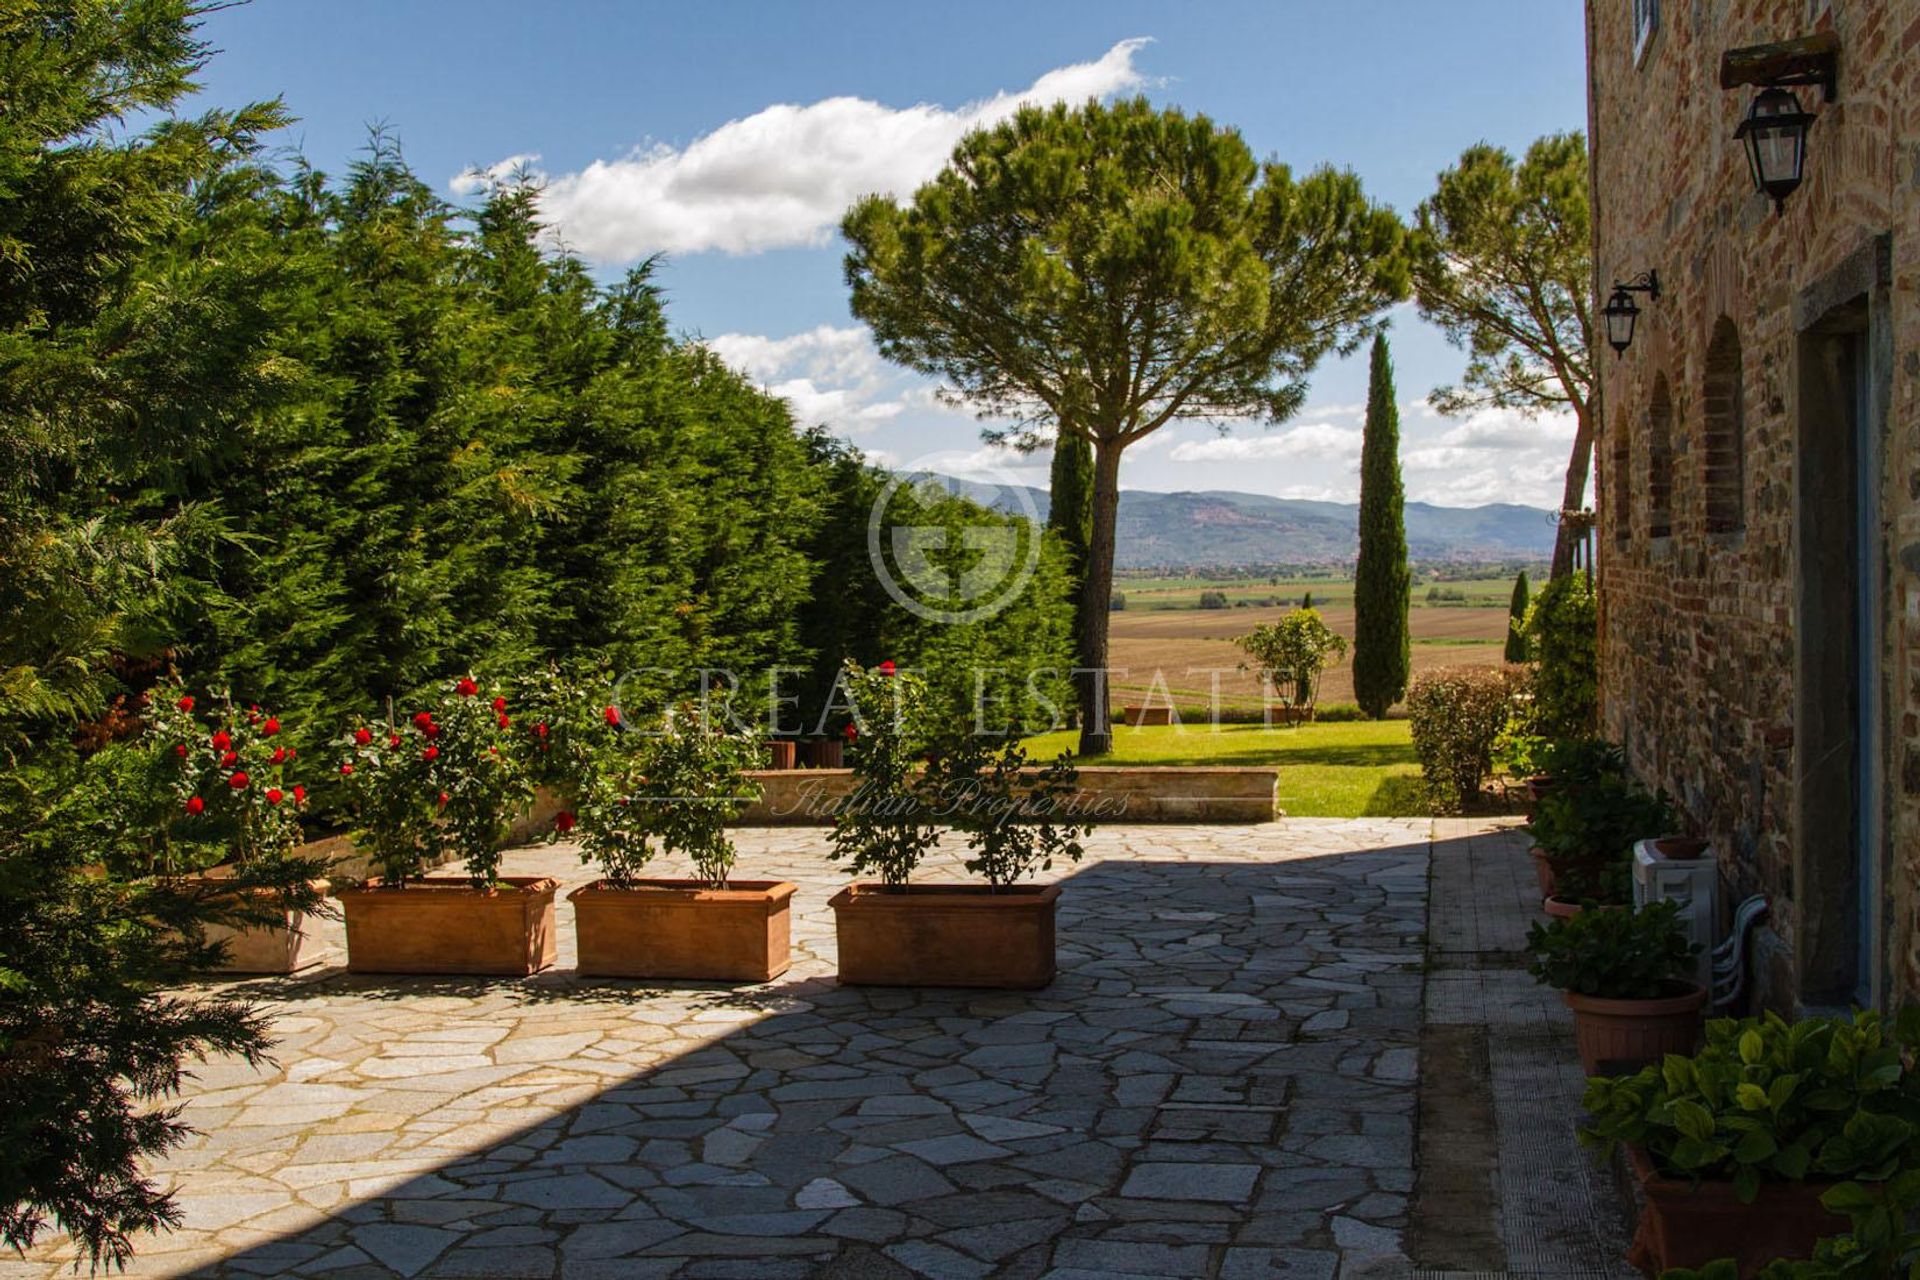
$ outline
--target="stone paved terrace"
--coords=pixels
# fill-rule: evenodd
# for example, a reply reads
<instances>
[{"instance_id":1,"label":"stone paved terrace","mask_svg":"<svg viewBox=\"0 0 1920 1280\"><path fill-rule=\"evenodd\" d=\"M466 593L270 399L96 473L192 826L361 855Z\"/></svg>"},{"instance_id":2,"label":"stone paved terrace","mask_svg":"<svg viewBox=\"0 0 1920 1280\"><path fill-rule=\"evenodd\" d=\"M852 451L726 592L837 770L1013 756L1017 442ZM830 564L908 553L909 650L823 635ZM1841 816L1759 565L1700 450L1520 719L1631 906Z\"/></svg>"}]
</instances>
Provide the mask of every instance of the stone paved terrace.
<instances>
[{"instance_id":1,"label":"stone paved terrace","mask_svg":"<svg viewBox=\"0 0 1920 1280\"><path fill-rule=\"evenodd\" d=\"M159 1171L178 1185L184 1229L144 1242L133 1275L484 1276L622 1280L650 1277L1265 1277L1617 1275L1617 1222L1570 1136L1580 1077L1553 1007L1513 982L1511 956L1527 871L1518 839L1467 824L1385 819L1213 827L1106 827L1091 839L1088 860L1063 874L1059 979L1048 991L1021 994L838 988L828 896L844 880L814 830L740 832L742 874L796 880L796 965L776 983L741 989L576 980L564 901L559 969L531 980L319 978L256 981L282 1036L277 1068L212 1063L191 1084L186 1113L203 1132ZM589 879L567 845L510 854L509 871ZM1439 999L1429 1052L1447 1054L1448 1087L1420 1100L1423 1003ZM1430 862L1450 901L1432 990L1425 974ZM1535 1045L1520 1096L1493 1097L1505 1041ZM65 1275L69 1258L56 1243L0 1270L0 1277ZM1509 1135L1529 1153L1505 1185L1496 1166ZM1415 1187L1416 1145L1444 1185ZM921 878L951 878L957 869L944 853Z\"/></svg>"}]
</instances>

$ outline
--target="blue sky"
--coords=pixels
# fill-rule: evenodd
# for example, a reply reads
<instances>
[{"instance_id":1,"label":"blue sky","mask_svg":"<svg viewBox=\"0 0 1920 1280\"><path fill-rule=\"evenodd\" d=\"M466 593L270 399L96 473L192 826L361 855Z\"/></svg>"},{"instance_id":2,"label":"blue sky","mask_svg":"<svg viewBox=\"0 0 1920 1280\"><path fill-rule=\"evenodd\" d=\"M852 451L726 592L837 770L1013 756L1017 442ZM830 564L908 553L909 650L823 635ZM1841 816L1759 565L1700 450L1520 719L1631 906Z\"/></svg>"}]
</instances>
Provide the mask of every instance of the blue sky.
<instances>
[{"instance_id":1,"label":"blue sky","mask_svg":"<svg viewBox=\"0 0 1920 1280\"><path fill-rule=\"evenodd\" d=\"M1326 161L1357 170L1371 195L1408 214L1463 147L1483 139L1518 151L1539 134L1584 127L1583 17L1575 0L1267 0L1263 2L785 3L615 3L608 0L261 0L208 15L204 29L219 51L202 78L211 104L281 96L299 120L285 140L323 170L342 170L377 122L398 136L413 167L452 199L474 199L481 180L463 172L520 162L548 178L548 215L566 242L610 278L645 253L665 249L672 321L790 399L803 419L824 421L884 460L1024 479L1044 474L1045 458L1013 459L980 449L977 421L934 401L931 385L883 364L848 311L833 220L851 194L910 186L936 167L962 129L1010 110L1014 101L1139 92L1238 127L1255 152L1303 170ZM1202 423L1168 428L1128 453L1122 483L1149 490L1228 488L1292 496L1351 498L1357 487L1358 413L1366 382L1364 356L1321 366L1306 411L1278 428L1239 424L1226 439ZM1456 377L1464 359L1405 306L1393 320L1408 496L1460 506L1498 500L1556 505L1570 423L1497 414L1445 421L1424 408L1426 391Z\"/></svg>"}]
</instances>

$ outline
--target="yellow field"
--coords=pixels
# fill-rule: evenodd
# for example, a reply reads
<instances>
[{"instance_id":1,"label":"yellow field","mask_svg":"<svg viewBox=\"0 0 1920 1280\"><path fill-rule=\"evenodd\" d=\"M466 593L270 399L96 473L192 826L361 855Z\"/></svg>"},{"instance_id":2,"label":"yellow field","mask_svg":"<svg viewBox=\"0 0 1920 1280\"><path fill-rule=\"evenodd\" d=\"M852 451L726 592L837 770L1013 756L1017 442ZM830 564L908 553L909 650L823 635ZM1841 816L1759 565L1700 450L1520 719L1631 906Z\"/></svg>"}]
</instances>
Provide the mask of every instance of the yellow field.
<instances>
[{"instance_id":1,"label":"yellow field","mask_svg":"<svg viewBox=\"0 0 1920 1280\"><path fill-rule=\"evenodd\" d=\"M1238 669L1245 656L1232 639L1287 614L1287 608L1260 608L1136 610L1131 608L1111 614L1110 664L1128 671L1114 676L1115 705L1139 704L1159 673L1179 706L1203 710L1208 703L1213 675L1206 669L1217 668L1222 706L1259 706L1260 690L1255 673ZM1416 606L1410 610L1414 674L1444 666L1496 664L1501 661L1508 619L1506 608ZM1323 704L1352 702L1351 670L1345 661L1325 672L1318 700ZM1345 598L1328 599L1321 612L1328 626L1352 641L1354 616L1349 590Z\"/></svg>"}]
</instances>

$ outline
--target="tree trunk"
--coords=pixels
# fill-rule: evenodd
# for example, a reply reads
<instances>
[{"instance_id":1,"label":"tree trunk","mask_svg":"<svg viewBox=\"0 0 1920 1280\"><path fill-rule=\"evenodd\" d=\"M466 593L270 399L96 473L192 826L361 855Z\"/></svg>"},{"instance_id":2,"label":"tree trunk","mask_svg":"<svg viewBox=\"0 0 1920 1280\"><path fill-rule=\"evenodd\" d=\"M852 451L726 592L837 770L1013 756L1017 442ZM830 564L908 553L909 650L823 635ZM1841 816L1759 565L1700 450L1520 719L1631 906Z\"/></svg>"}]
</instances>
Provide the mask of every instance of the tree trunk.
<instances>
[{"instance_id":1,"label":"tree trunk","mask_svg":"<svg viewBox=\"0 0 1920 1280\"><path fill-rule=\"evenodd\" d=\"M1089 756L1107 755L1112 748L1110 683L1106 676L1118 498L1118 476L1123 444L1101 440L1095 443L1091 529L1082 579L1081 605L1077 622L1077 663L1081 669L1076 678L1081 714L1080 755Z\"/></svg>"},{"instance_id":2,"label":"tree trunk","mask_svg":"<svg viewBox=\"0 0 1920 1280\"><path fill-rule=\"evenodd\" d=\"M1563 514L1558 527L1550 577L1556 580L1572 572L1575 547L1583 533L1564 519L1564 512L1582 508L1591 462L1593 434L1588 412L1576 410L1576 434L1566 476L1561 508Z\"/></svg>"}]
</instances>

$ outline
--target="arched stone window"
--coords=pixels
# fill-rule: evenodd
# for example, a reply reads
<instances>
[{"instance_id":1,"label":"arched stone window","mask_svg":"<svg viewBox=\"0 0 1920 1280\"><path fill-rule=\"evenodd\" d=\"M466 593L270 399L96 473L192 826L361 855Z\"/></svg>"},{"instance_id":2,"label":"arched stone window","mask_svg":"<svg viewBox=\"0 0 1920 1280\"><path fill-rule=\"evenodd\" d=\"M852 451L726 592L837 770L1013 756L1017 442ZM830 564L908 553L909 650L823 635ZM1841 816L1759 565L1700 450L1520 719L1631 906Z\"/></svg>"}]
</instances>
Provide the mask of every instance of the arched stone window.
<instances>
[{"instance_id":1,"label":"arched stone window","mask_svg":"<svg viewBox=\"0 0 1920 1280\"><path fill-rule=\"evenodd\" d=\"M1716 322L1706 356L1704 370L1702 475L1706 530L1713 533L1737 532L1744 527L1744 394L1742 355L1738 335L1731 320L1723 316Z\"/></svg>"},{"instance_id":2,"label":"arched stone window","mask_svg":"<svg viewBox=\"0 0 1920 1280\"><path fill-rule=\"evenodd\" d=\"M1672 531L1673 451L1673 406L1668 380L1663 373L1656 377L1649 403L1647 419L1647 468L1648 538L1668 538Z\"/></svg>"},{"instance_id":3,"label":"arched stone window","mask_svg":"<svg viewBox=\"0 0 1920 1280\"><path fill-rule=\"evenodd\" d=\"M1609 516L1615 545L1626 546L1632 537L1632 466L1629 415L1623 413L1617 416L1611 431L1612 441L1610 461L1606 478L1609 491Z\"/></svg>"}]
</instances>

